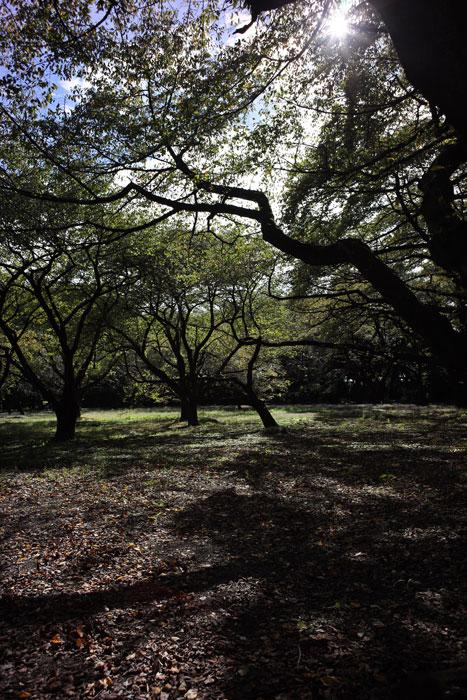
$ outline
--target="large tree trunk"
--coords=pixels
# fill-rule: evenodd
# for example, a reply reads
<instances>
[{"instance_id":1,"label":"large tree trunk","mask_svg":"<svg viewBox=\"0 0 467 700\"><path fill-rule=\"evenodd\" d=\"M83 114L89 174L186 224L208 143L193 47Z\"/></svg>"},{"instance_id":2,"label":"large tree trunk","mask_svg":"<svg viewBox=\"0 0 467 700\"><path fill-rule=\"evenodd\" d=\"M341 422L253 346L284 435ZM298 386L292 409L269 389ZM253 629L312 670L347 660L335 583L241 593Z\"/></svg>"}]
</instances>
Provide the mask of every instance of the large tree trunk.
<instances>
[{"instance_id":1,"label":"large tree trunk","mask_svg":"<svg viewBox=\"0 0 467 700\"><path fill-rule=\"evenodd\" d=\"M467 141L467 85L465 77L467 66L467 43L465 39L465 0L451 0L447 3L436 0L367 0L378 11L386 26L407 76L411 83L427 98L431 105L437 106L463 139L465 148Z\"/></svg>"},{"instance_id":2,"label":"large tree trunk","mask_svg":"<svg viewBox=\"0 0 467 700\"><path fill-rule=\"evenodd\" d=\"M191 426L199 426L198 409L197 400L190 396L186 396L181 398L181 408L180 421L187 422Z\"/></svg>"},{"instance_id":3,"label":"large tree trunk","mask_svg":"<svg viewBox=\"0 0 467 700\"><path fill-rule=\"evenodd\" d=\"M421 337L448 370L465 375L466 344L463 335L453 328L449 320L433 307L420 301L402 279L373 252L367 244L357 239L349 238L340 240L328 245L318 245L306 243L290 238L275 224L269 202L265 195L260 195L257 200L261 207L258 218L261 222L264 240L280 250L312 266L330 266L349 263L356 267L365 279L379 292L386 303L390 304L411 329Z\"/></svg>"},{"instance_id":4,"label":"large tree trunk","mask_svg":"<svg viewBox=\"0 0 467 700\"><path fill-rule=\"evenodd\" d=\"M54 441L64 442L73 439L75 435L76 425L77 421L80 416L80 409L79 396L77 391L73 389L64 390L62 397L53 405L57 420L55 436Z\"/></svg>"},{"instance_id":5,"label":"large tree trunk","mask_svg":"<svg viewBox=\"0 0 467 700\"><path fill-rule=\"evenodd\" d=\"M467 150L467 83L465 79L467 64L467 43L465 39L465 0L452 0L445 2L438 0L366 0L379 13L390 35L403 67L409 80L427 99L432 106L438 107L462 138ZM246 4L251 8L253 18L257 17L259 13L288 4L289 0L247 0Z\"/></svg>"}]
</instances>

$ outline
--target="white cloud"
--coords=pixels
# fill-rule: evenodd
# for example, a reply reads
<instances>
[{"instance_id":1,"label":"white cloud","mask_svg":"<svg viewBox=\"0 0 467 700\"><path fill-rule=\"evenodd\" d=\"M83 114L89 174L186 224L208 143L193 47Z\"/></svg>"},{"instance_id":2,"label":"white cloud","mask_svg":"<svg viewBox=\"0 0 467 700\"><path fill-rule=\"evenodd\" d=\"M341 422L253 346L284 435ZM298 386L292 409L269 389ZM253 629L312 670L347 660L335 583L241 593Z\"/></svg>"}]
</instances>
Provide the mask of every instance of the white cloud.
<instances>
[{"instance_id":1,"label":"white cloud","mask_svg":"<svg viewBox=\"0 0 467 700\"><path fill-rule=\"evenodd\" d=\"M122 169L114 175L113 181L118 187L123 188L132 181L133 177L132 171L127 169Z\"/></svg>"},{"instance_id":2,"label":"white cloud","mask_svg":"<svg viewBox=\"0 0 467 700\"><path fill-rule=\"evenodd\" d=\"M66 91L69 92L73 90L78 87L85 89L91 87L91 84L87 79L77 77L70 80L61 80L60 83L61 87Z\"/></svg>"},{"instance_id":3,"label":"white cloud","mask_svg":"<svg viewBox=\"0 0 467 700\"><path fill-rule=\"evenodd\" d=\"M249 39L256 33L256 23L254 22L245 33L232 33L227 39L224 46L232 46L242 39ZM250 13L246 11L242 11L235 14L235 19L238 19L238 24L233 25L232 21L226 21L225 25L230 28L234 26L239 29L250 23L251 19Z\"/></svg>"}]
</instances>

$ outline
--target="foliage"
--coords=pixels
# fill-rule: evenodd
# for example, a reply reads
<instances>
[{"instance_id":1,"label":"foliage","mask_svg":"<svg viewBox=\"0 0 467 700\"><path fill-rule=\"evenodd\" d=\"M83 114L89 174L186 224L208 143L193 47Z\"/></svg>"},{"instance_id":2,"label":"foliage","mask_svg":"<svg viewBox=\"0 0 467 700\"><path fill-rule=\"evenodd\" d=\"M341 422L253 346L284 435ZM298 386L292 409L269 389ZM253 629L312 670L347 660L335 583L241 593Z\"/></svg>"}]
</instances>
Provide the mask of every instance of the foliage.
<instances>
[{"instance_id":1,"label":"foliage","mask_svg":"<svg viewBox=\"0 0 467 700\"><path fill-rule=\"evenodd\" d=\"M54 3L2 6L7 19L0 44L5 66L1 159L6 232L14 219L15 236L29 237L32 229L27 220L33 207L38 213L44 240L51 240L57 231L74 233L75 244L87 230L105 232L114 239L144 231L150 247L154 230L169 221L172 238L181 228L196 237L206 232L222 237L226 225L230 235L242 227L290 256L288 278L275 296L307 296L289 307L288 313L310 314L309 324L300 322L309 341L337 345L336 336L344 336L353 351L398 353L405 342L419 359L437 362L462 383L465 379L465 314L463 226L463 155L450 128L408 82L378 16L365 4L347 8L352 24L344 42L331 37L327 28L331 3L314 1L293 3L270 16L263 16L244 37L232 34L235 24L223 6L211 3L175 8L169 4L105 2L92 6L76 0L61 14ZM273 344L290 340L281 319L284 311L271 308L248 339L221 371L236 373L235 362L246 365L261 358L273 363ZM51 79L76 78L76 87L63 104L54 98ZM178 276L159 249L161 275ZM54 202L65 206L58 220L47 215ZM263 328L272 327L276 318L280 337L268 338ZM158 370L174 381L167 369L174 360L166 357ZM173 267L184 263L183 254L172 247ZM219 368L214 342L209 342L210 362ZM189 272L178 278L179 288L193 284ZM17 202L27 202L25 217L18 213ZM240 273L234 261L229 261L233 276Z\"/></svg>"},{"instance_id":2,"label":"foliage","mask_svg":"<svg viewBox=\"0 0 467 700\"><path fill-rule=\"evenodd\" d=\"M115 302L115 292L119 284L107 252L105 236L82 224L75 229L60 226L64 211L56 216L51 207L42 207L41 218L58 223L54 237L43 236L39 228L33 235L35 207L21 213L22 219L27 221L30 230L27 235L16 237L13 232L18 223L18 217L11 217L3 242L0 284L0 327L12 352L11 363L54 409L58 417L57 435L61 429L72 436L79 411L80 393L86 385L111 371L111 359L102 342L104 318ZM69 224L74 223L69 211Z\"/></svg>"},{"instance_id":3,"label":"foliage","mask_svg":"<svg viewBox=\"0 0 467 700\"><path fill-rule=\"evenodd\" d=\"M252 336L260 336L270 317L265 315L268 306L267 291L267 275L272 273L271 253L257 241L253 241L240 229L224 229L222 238L213 238L210 233L194 232L183 227L159 226L150 237L147 232L138 239L133 239L127 255L119 261L123 264L120 275L135 280L113 311L111 325L114 332L116 352L123 347L126 367L133 381L141 384L145 390L155 383L155 398L165 398L161 384L182 402L182 409L194 412L187 419L196 425L196 406L213 380L232 376L232 372L244 370L251 354L246 345ZM266 334L274 333L275 318Z\"/></svg>"}]
</instances>

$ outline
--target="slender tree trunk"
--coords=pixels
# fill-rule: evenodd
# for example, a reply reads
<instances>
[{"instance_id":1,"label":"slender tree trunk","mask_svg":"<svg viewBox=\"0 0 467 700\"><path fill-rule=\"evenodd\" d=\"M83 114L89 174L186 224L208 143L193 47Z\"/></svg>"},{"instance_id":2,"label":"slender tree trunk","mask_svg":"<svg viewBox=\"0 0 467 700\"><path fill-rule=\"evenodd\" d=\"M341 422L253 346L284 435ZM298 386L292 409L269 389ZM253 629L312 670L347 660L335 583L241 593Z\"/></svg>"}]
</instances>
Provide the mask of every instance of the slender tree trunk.
<instances>
[{"instance_id":1,"label":"slender tree trunk","mask_svg":"<svg viewBox=\"0 0 467 700\"><path fill-rule=\"evenodd\" d=\"M238 386L240 386L245 396L245 402L256 410L265 428L274 428L279 426L267 407L266 403L257 394L254 388L253 374L255 365L258 359L262 345L262 340L258 338L255 349L248 363L246 383L238 378L231 379Z\"/></svg>"},{"instance_id":2,"label":"slender tree trunk","mask_svg":"<svg viewBox=\"0 0 467 700\"><path fill-rule=\"evenodd\" d=\"M53 407L56 415L57 421L54 441L62 442L74 439L77 421L80 416L80 409L78 392L74 389L69 389L64 391L60 398Z\"/></svg>"},{"instance_id":3,"label":"slender tree trunk","mask_svg":"<svg viewBox=\"0 0 467 700\"><path fill-rule=\"evenodd\" d=\"M270 412L264 400L260 399L256 393L250 387L246 392L246 401L251 407L255 409L259 416L265 428L279 427L278 424Z\"/></svg>"}]
</instances>

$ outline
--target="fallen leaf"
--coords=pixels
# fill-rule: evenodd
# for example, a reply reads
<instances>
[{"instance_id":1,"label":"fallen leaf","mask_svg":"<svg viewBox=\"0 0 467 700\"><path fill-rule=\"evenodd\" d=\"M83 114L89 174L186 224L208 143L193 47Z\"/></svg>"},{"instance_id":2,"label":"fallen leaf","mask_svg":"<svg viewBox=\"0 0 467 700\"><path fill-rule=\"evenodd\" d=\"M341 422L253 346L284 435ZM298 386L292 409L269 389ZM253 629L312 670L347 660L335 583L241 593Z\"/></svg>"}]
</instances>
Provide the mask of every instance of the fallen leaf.
<instances>
[{"instance_id":1,"label":"fallen leaf","mask_svg":"<svg viewBox=\"0 0 467 700\"><path fill-rule=\"evenodd\" d=\"M374 677L378 682L387 682L388 680L388 679L387 675L383 674L375 674Z\"/></svg>"},{"instance_id":2,"label":"fallen leaf","mask_svg":"<svg viewBox=\"0 0 467 700\"><path fill-rule=\"evenodd\" d=\"M321 682L327 686L335 686L340 684L340 683L339 679L334 676L329 675L325 675L320 678Z\"/></svg>"}]
</instances>

